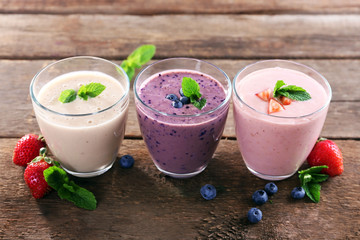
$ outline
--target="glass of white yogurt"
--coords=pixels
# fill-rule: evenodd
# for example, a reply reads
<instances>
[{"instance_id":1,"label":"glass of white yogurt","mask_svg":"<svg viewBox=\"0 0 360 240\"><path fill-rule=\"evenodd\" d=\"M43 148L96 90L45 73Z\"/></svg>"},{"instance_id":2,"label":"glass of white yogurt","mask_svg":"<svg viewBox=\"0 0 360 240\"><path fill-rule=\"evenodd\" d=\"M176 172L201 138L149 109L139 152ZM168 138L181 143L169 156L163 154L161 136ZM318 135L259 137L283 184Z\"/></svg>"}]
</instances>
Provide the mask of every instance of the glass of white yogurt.
<instances>
[{"instance_id":1,"label":"glass of white yogurt","mask_svg":"<svg viewBox=\"0 0 360 240\"><path fill-rule=\"evenodd\" d=\"M68 173L78 177L91 177L103 174L111 168L116 159L122 141L124 137L129 105L129 80L127 75L121 67L107 60L89 56L81 56L63 59L48 65L35 75L30 85L30 95L38 124L49 148L56 159ZM87 101L76 93L74 101L63 103L58 99L64 90L73 90L78 94L80 88L92 83L100 84L106 87L98 96L88 96Z\"/></svg>"}]
</instances>

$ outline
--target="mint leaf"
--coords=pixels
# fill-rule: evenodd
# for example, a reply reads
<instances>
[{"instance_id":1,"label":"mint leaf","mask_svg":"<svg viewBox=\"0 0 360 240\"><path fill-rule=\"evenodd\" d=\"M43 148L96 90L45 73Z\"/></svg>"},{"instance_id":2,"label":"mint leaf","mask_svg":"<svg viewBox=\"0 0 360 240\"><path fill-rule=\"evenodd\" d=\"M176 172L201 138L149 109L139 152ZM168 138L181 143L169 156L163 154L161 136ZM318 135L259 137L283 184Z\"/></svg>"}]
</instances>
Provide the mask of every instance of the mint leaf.
<instances>
[{"instance_id":1,"label":"mint leaf","mask_svg":"<svg viewBox=\"0 0 360 240\"><path fill-rule=\"evenodd\" d=\"M303 181L302 180L302 185L304 185L312 181L312 175L308 174L304 174Z\"/></svg>"},{"instance_id":2,"label":"mint leaf","mask_svg":"<svg viewBox=\"0 0 360 240\"><path fill-rule=\"evenodd\" d=\"M205 106L207 101L206 100L205 98L201 98L202 94L200 92L200 87L198 83L196 81L189 77L183 77L182 82L182 88L184 96L190 98L190 102L197 108L200 110Z\"/></svg>"},{"instance_id":3,"label":"mint leaf","mask_svg":"<svg viewBox=\"0 0 360 240\"><path fill-rule=\"evenodd\" d=\"M285 85L286 85L283 80L278 80L275 85L273 93L274 97L276 97L276 95L275 95L280 88Z\"/></svg>"},{"instance_id":4,"label":"mint leaf","mask_svg":"<svg viewBox=\"0 0 360 240\"><path fill-rule=\"evenodd\" d=\"M64 183L62 187L58 190L58 194L61 199L65 199L72 202L77 206L85 209L92 210L96 209L96 206L97 202L94 195L89 191L79 186L72 181L68 182L70 183Z\"/></svg>"},{"instance_id":5,"label":"mint leaf","mask_svg":"<svg viewBox=\"0 0 360 240\"><path fill-rule=\"evenodd\" d=\"M329 167L325 165L321 165L323 166L314 166L310 168L303 170L297 172L300 174L305 174L320 173L322 169L327 168Z\"/></svg>"},{"instance_id":6,"label":"mint leaf","mask_svg":"<svg viewBox=\"0 0 360 240\"><path fill-rule=\"evenodd\" d=\"M62 187L63 183L65 183L69 181L67 174L64 170L56 166L51 166L43 171L44 176L45 180L48 184L51 187L57 191Z\"/></svg>"},{"instance_id":7,"label":"mint leaf","mask_svg":"<svg viewBox=\"0 0 360 240\"><path fill-rule=\"evenodd\" d=\"M306 184L302 186L307 196L314 202L316 202L315 198L313 196L310 191L308 184Z\"/></svg>"},{"instance_id":8,"label":"mint leaf","mask_svg":"<svg viewBox=\"0 0 360 240\"><path fill-rule=\"evenodd\" d=\"M142 45L133 51L127 58L127 59L122 62L121 66L127 74L130 81L133 77L136 69L140 68L149 61L151 60L155 53L156 49L157 48L153 45Z\"/></svg>"},{"instance_id":9,"label":"mint leaf","mask_svg":"<svg viewBox=\"0 0 360 240\"><path fill-rule=\"evenodd\" d=\"M185 96L193 99L196 100L202 96L200 93L200 87L198 83L196 81L189 77L183 77L182 82L182 87L183 93Z\"/></svg>"},{"instance_id":10,"label":"mint leaf","mask_svg":"<svg viewBox=\"0 0 360 240\"><path fill-rule=\"evenodd\" d=\"M89 84L81 86L78 92L78 96L84 100L86 101L88 98L88 96L93 98L101 94L106 88L105 86L100 83L89 83Z\"/></svg>"},{"instance_id":11,"label":"mint leaf","mask_svg":"<svg viewBox=\"0 0 360 240\"><path fill-rule=\"evenodd\" d=\"M325 174L313 174L311 175L312 177L312 182L317 183L323 182L327 180L329 177L329 175Z\"/></svg>"},{"instance_id":12,"label":"mint leaf","mask_svg":"<svg viewBox=\"0 0 360 240\"><path fill-rule=\"evenodd\" d=\"M320 201L320 194L321 188L320 184L316 183L309 183L308 186L309 194L311 194L313 199L312 200L317 203ZM307 192L305 193L309 196Z\"/></svg>"},{"instance_id":13,"label":"mint leaf","mask_svg":"<svg viewBox=\"0 0 360 240\"><path fill-rule=\"evenodd\" d=\"M61 102L64 103L68 103L74 101L76 98L76 91L72 89L68 89L63 91L62 91L59 98L57 99Z\"/></svg>"},{"instance_id":14,"label":"mint leaf","mask_svg":"<svg viewBox=\"0 0 360 240\"><path fill-rule=\"evenodd\" d=\"M315 203L319 202L320 198L320 193L321 187L319 183L327 180L329 176L329 175L319 173L325 168L329 167L325 165L322 166L315 166L304 170L298 171L301 184L301 185L305 191L307 196Z\"/></svg>"},{"instance_id":15,"label":"mint leaf","mask_svg":"<svg viewBox=\"0 0 360 240\"><path fill-rule=\"evenodd\" d=\"M284 96L293 100L300 101L305 101L311 99L311 97L309 93L305 91L301 91L285 90L281 89L277 91L278 95L280 95Z\"/></svg>"},{"instance_id":16,"label":"mint leaf","mask_svg":"<svg viewBox=\"0 0 360 240\"><path fill-rule=\"evenodd\" d=\"M135 73L135 68L130 66L130 64L129 66L126 60L121 64L122 69L123 68L129 79L130 80L132 79Z\"/></svg>"},{"instance_id":17,"label":"mint leaf","mask_svg":"<svg viewBox=\"0 0 360 240\"><path fill-rule=\"evenodd\" d=\"M195 101L191 102L194 106L200 110L206 105L206 100L205 98L201 98L200 101Z\"/></svg>"},{"instance_id":18,"label":"mint leaf","mask_svg":"<svg viewBox=\"0 0 360 240\"><path fill-rule=\"evenodd\" d=\"M139 66L138 68L142 65L146 63L151 60L155 53L156 49L157 48L153 45L142 45L133 51L128 57L128 61Z\"/></svg>"},{"instance_id":19,"label":"mint leaf","mask_svg":"<svg viewBox=\"0 0 360 240\"><path fill-rule=\"evenodd\" d=\"M294 86L296 85L292 85L284 86L286 85L283 80L278 80L274 87L273 96L275 97L284 96L293 100L300 101L305 101L311 99L311 97L309 93L304 89L302 87Z\"/></svg>"},{"instance_id":20,"label":"mint leaf","mask_svg":"<svg viewBox=\"0 0 360 240\"><path fill-rule=\"evenodd\" d=\"M94 195L89 191L77 185L73 181L69 181L67 174L64 170L56 166L52 166L47 169L43 172L45 179L49 186L57 191L58 195L61 199L65 199L74 203L78 207L90 210L95 210L97 202Z\"/></svg>"},{"instance_id":21,"label":"mint leaf","mask_svg":"<svg viewBox=\"0 0 360 240\"><path fill-rule=\"evenodd\" d=\"M86 92L86 88L83 84L83 86L81 86L77 94L80 98L86 101L88 100L88 96Z\"/></svg>"},{"instance_id":22,"label":"mint leaf","mask_svg":"<svg viewBox=\"0 0 360 240\"><path fill-rule=\"evenodd\" d=\"M95 97L101 94L106 88L105 86L99 83L91 83L87 85L86 86L87 90L87 94L91 97Z\"/></svg>"}]
</instances>

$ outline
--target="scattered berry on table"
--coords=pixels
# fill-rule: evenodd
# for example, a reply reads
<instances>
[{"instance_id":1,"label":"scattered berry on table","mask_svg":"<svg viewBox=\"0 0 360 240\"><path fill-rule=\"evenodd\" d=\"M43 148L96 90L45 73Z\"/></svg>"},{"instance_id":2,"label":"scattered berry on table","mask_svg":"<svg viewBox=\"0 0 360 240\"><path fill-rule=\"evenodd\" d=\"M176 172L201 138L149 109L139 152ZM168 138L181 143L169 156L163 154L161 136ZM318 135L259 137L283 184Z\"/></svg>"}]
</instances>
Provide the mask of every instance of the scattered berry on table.
<instances>
[{"instance_id":1,"label":"scattered berry on table","mask_svg":"<svg viewBox=\"0 0 360 240\"><path fill-rule=\"evenodd\" d=\"M316 166L327 165L328 167L327 169L323 169L321 173L327 174L332 177L337 175L341 175L344 169L343 164L343 159L341 151L337 145L333 141L325 139L319 139L312 150L307 159L308 164L311 166Z\"/></svg>"},{"instance_id":2,"label":"scattered berry on table","mask_svg":"<svg viewBox=\"0 0 360 240\"><path fill-rule=\"evenodd\" d=\"M205 184L207 185L202 186L200 190L200 192L203 198L207 200L211 200L215 198L216 197L216 193L217 193L216 189L213 185L209 184Z\"/></svg>"},{"instance_id":3,"label":"scattered berry on table","mask_svg":"<svg viewBox=\"0 0 360 240\"><path fill-rule=\"evenodd\" d=\"M300 199L304 198L305 194L305 192L303 188L301 187L295 187L291 192L291 194L292 198L296 199Z\"/></svg>"},{"instance_id":4,"label":"scattered berry on table","mask_svg":"<svg viewBox=\"0 0 360 240\"><path fill-rule=\"evenodd\" d=\"M258 190L254 192L252 196L252 200L258 205L262 205L263 204L268 200L268 196L266 192L263 190Z\"/></svg>"},{"instance_id":5,"label":"scattered berry on table","mask_svg":"<svg viewBox=\"0 0 360 240\"><path fill-rule=\"evenodd\" d=\"M258 223L262 218L262 213L260 209L256 208L252 208L248 211L247 215L248 219L251 223Z\"/></svg>"},{"instance_id":6,"label":"scattered berry on table","mask_svg":"<svg viewBox=\"0 0 360 240\"><path fill-rule=\"evenodd\" d=\"M39 155L39 150L46 145L42 137L40 137L34 134L28 134L24 136L17 142L17 143L14 149L13 156L13 162L16 164L24 167L36 157Z\"/></svg>"},{"instance_id":7,"label":"scattered berry on table","mask_svg":"<svg viewBox=\"0 0 360 240\"><path fill-rule=\"evenodd\" d=\"M190 104L190 98L183 96L180 98L180 101L185 105L186 104Z\"/></svg>"},{"instance_id":8,"label":"scattered berry on table","mask_svg":"<svg viewBox=\"0 0 360 240\"><path fill-rule=\"evenodd\" d=\"M168 99L172 101L179 100L179 98L174 94L169 94L165 97Z\"/></svg>"},{"instance_id":9,"label":"scattered berry on table","mask_svg":"<svg viewBox=\"0 0 360 240\"><path fill-rule=\"evenodd\" d=\"M24 174L24 179L32 194L34 198L39 199L46 195L49 191L50 193L51 188L45 180L43 172L48 168L53 165L50 158L45 157L45 153L42 157L38 157L33 160L26 168ZM46 161L44 160L47 159Z\"/></svg>"},{"instance_id":10,"label":"scattered berry on table","mask_svg":"<svg viewBox=\"0 0 360 240\"><path fill-rule=\"evenodd\" d=\"M276 184L272 182L270 182L265 185L265 189L264 189L268 196L271 196L275 194L278 190L278 188Z\"/></svg>"},{"instance_id":11,"label":"scattered berry on table","mask_svg":"<svg viewBox=\"0 0 360 240\"><path fill-rule=\"evenodd\" d=\"M134 163L134 158L130 155L125 155L121 157L119 161L120 165L123 168L127 168L125 169L133 167Z\"/></svg>"},{"instance_id":12,"label":"scattered berry on table","mask_svg":"<svg viewBox=\"0 0 360 240\"><path fill-rule=\"evenodd\" d=\"M176 100L172 102L172 106L176 108L180 108L183 107L183 103L179 100Z\"/></svg>"}]
</instances>

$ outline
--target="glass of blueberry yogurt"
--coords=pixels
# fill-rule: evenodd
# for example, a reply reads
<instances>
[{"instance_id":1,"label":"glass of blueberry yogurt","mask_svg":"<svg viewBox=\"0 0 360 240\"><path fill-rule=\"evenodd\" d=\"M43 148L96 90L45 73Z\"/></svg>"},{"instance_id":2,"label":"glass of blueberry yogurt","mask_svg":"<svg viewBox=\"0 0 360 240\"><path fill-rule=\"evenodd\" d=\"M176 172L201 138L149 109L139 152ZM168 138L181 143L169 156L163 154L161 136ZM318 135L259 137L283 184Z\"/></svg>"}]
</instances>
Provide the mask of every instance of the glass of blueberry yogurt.
<instances>
[{"instance_id":1,"label":"glass of blueberry yogurt","mask_svg":"<svg viewBox=\"0 0 360 240\"><path fill-rule=\"evenodd\" d=\"M228 112L232 88L230 79L223 70L212 64L201 60L189 58L170 58L153 63L141 71L135 79L134 86L135 101L138 121L142 135L155 166L166 175L176 178L189 178L202 172L207 166L213 155L222 136Z\"/></svg>"}]
</instances>

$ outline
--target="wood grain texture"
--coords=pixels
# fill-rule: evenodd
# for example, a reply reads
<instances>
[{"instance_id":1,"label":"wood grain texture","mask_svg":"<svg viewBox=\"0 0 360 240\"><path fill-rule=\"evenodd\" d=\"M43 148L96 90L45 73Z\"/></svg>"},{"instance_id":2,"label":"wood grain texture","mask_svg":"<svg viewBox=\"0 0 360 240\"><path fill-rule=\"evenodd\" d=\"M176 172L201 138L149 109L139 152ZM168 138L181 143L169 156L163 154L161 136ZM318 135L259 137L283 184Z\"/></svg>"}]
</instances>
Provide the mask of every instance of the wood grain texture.
<instances>
[{"instance_id":1,"label":"wood grain texture","mask_svg":"<svg viewBox=\"0 0 360 240\"><path fill-rule=\"evenodd\" d=\"M263 220L258 224L249 224L246 218L247 211L254 206L251 200L251 195L255 190L263 188L266 182L251 175L242 161L235 140L222 140L214 156L207 169L196 177L184 180L168 178L161 174L152 163L142 140L125 140L120 150L120 154L133 154L136 162L132 169L120 169L117 162L110 171L99 177L85 179L73 178L76 183L92 191L98 200L98 208L94 211L81 210L69 202L61 200L54 191L40 201L33 199L23 180L23 168L12 164L12 151L17 139L0 139L0 172L2 179L0 186L0 239L78 239L80 235L82 239L355 239L360 236L360 201L358 192L360 164L359 157L359 141L335 141L343 151L345 172L341 175L322 183L321 202L316 204L307 199L295 201L290 196L291 189L300 184L297 175L278 183L279 192L272 197L273 204L267 203L259 208L263 211ZM212 201L203 200L199 193L200 186L210 182L218 188L218 196Z\"/></svg>"},{"instance_id":2,"label":"wood grain texture","mask_svg":"<svg viewBox=\"0 0 360 240\"><path fill-rule=\"evenodd\" d=\"M341 1L333 0L318 1L308 0L295 0L289 1L275 0L271 1L263 0L258 1L248 0L237 1L223 0L197 0L196 2L189 0L152 0L150 1L144 0L63 0L65 1L51 0L41 1L37 0L2 0L0 3L0 12L9 13L53 13L57 14L80 13L128 14L142 15L157 14L173 14L190 13L194 14L205 13L225 13L229 14L242 13L341 13L360 13L360 3L355 0L345 0Z\"/></svg>"},{"instance_id":3,"label":"wood grain texture","mask_svg":"<svg viewBox=\"0 0 360 240\"><path fill-rule=\"evenodd\" d=\"M58 58L77 55L94 55L114 59L123 59L134 49L140 45L149 43L157 45L156 57L161 58L181 56L203 58L243 59L248 58L355 58L360 57L360 15L354 15L160 15L148 16L86 15L14 15L1 14L0 19L0 26L2 37L0 44L0 57L9 59Z\"/></svg>"},{"instance_id":4,"label":"wood grain texture","mask_svg":"<svg viewBox=\"0 0 360 240\"><path fill-rule=\"evenodd\" d=\"M360 114L360 85L358 84L360 76L359 60L298 60L302 63L312 67L319 71L328 79L333 90L333 101L330 106L327 119L324 127L322 135L326 137L335 138L360 138L360 121L358 121ZM0 120L1 137L19 137L27 133L32 132L38 133L39 131L33 111L29 93L29 87L32 77L42 68L54 61L48 60L38 60L34 61L20 60L0 60L0 94L2 97L0 104L1 109L6 113ZM232 79L241 68L255 61L256 60L208 60L212 63L215 64L224 70L229 76ZM141 137L136 117L133 93L131 90L131 100L126 133L127 137ZM223 137L235 137L235 131L231 106ZM340 122L342 127L337 127ZM120 64L121 61L115 61Z\"/></svg>"}]
</instances>

